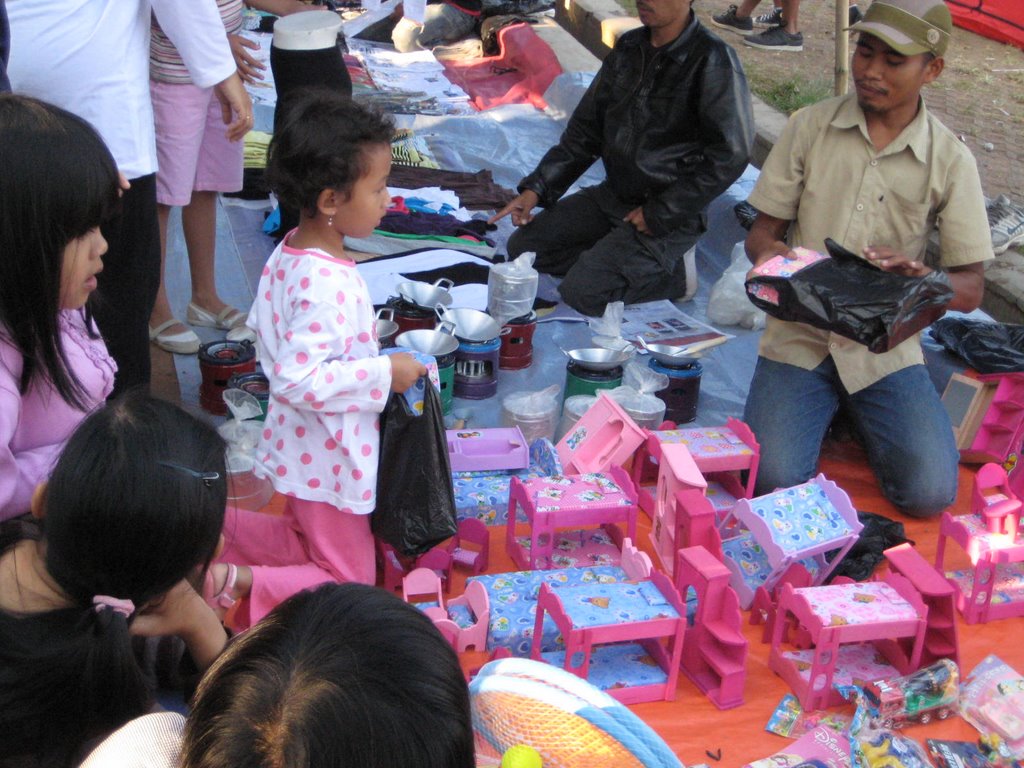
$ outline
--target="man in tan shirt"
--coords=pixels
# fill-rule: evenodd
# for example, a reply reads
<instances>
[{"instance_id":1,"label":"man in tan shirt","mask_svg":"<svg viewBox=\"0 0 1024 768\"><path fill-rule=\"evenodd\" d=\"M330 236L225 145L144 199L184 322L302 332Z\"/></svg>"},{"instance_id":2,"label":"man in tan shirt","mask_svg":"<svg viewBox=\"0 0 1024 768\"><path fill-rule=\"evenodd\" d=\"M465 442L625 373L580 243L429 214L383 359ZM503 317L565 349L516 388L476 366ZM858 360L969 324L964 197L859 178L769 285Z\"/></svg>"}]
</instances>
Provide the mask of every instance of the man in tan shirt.
<instances>
[{"instance_id":1,"label":"man in tan shirt","mask_svg":"<svg viewBox=\"0 0 1024 768\"><path fill-rule=\"evenodd\" d=\"M946 271L956 293L948 308L967 312L979 306L983 292L983 261L992 257L984 200L974 159L964 145L925 108L920 89L940 76L953 24L943 0L876 0L852 30L859 33L851 67L856 93L815 104L793 115L767 160L749 202L760 212L744 245L755 266L798 245L825 253L824 241L828 236L885 270L908 276L924 276L936 268ZM822 440L840 404L848 408L884 494L900 510L912 516L935 516L953 501L956 493L958 455L950 423L925 366L918 336L877 355L859 343L804 324L768 319L744 415L761 443L762 455L756 489L759 493L804 482L816 473ZM928 237L937 228L941 251L936 267L924 263Z\"/></svg>"}]
</instances>

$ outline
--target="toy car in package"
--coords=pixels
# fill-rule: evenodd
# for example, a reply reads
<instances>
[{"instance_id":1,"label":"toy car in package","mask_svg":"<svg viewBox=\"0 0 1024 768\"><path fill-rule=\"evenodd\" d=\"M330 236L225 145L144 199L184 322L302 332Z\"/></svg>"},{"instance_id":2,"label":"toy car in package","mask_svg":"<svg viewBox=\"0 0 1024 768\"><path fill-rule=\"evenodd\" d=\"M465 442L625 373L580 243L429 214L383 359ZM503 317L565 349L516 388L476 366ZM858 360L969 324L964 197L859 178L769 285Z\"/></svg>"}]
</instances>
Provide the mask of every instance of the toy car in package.
<instances>
[{"instance_id":1,"label":"toy car in package","mask_svg":"<svg viewBox=\"0 0 1024 768\"><path fill-rule=\"evenodd\" d=\"M788 256L775 256L754 269L746 282L747 295L753 303L775 318L804 323L857 341L876 353L889 351L914 335L942 316L954 294L948 275L938 270L921 277L910 277L883 270L827 238L827 255L804 248L794 248Z\"/></svg>"}]
</instances>

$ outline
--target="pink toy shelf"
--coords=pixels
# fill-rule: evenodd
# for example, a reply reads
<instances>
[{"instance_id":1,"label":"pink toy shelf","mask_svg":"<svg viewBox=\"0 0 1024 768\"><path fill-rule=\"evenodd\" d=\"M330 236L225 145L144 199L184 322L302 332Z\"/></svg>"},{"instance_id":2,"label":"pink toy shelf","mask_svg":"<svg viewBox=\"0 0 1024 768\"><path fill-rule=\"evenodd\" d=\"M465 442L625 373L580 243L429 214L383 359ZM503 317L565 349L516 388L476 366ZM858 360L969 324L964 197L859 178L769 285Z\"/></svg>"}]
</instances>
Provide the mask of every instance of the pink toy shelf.
<instances>
[{"instance_id":1,"label":"pink toy shelf","mask_svg":"<svg viewBox=\"0 0 1024 768\"><path fill-rule=\"evenodd\" d=\"M956 604L955 591L951 584L927 562L921 554L907 542L884 551L884 555L892 571L906 577L918 591L927 608L927 625L920 663L922 669L942 659L950 659L960 666L959 643L956 619Z\"/></svg>"},{"instance_id":2,"label":"pink toy shelf","mask_svg":"<svg viewBox=\"0 0 1024 768\"><path fill-rule=\"evenodd\" d=\"M751 499L739 499L720 526L724 561L732 573L731 583L744 609L749 609L758 586L770 590L792 563L802 563L812 575L814 584L821 584L855 543L863 526L860 522L847 494L820 473L808 482Z\"/></svg>"},{"instance_id":3,"label":"pink toy shelf","mask_svg":"<svg viewBox=\"0 0 1024 768\"><path fill-rule=\"evenodd\" d=\"M987 464L978 470L972 491L972 512L954 517L945 511L941 520L936 556L936 568L945 575L956 591L957 606L968 624L1024 615L1024 537L1020 529L1021 503L1009 486L1005 470L997 464ZM943 571L947 539L955 541L970 559L971 567L966 569Z\"/></svg>"},{"instance_id":4,"label":"pink toy shelf","mask_svg":"<svg viewBox=\"0 0 1024 768\"><path fill-rule=\"evenodd\" d=\"M584 526L597 527L607 523L626 522L627 535L631 540L636 541L637 507L635 491L627 473L619 467L613 465L608 472L546 477L523 480L514 476L511 481L508 516L506 527L506 548L515 565L522 570L553 567L554 546L556 529ZM524 512L530 529L528 549L516 537L516 513L517 507Z\"/></svg>"},{"instance_id":5,"label":"pink toy shelf","mask_svg":"<svg viewBox=\"0 0 1024 768\"><path fill-rule=\"evenodd\" d=\"M1024 373L982 374L971 378L960 374L953 374L942 396L943 403L950 416L962 461L973 463L991 462L1004 463L1014 454L1019 454L1024 440Z\"/></svg>"},{"instance_id":6,"label":"pink toy shelf","mask_svg":"<svg viewBox=\"0 0 1024 768\"><path fill-rule=\"evenodd\" d=\"M756 481L760 448L750 428L738 419L730 418L724 426L660 430L651 432L633 462L631 476L638 489L640 505L650 513L654 506L654 499L643 484L655 478L664 446L671 444L685 445L706 481L707 493L714 506L724 514L738 498L750 498ZM748 473L746 483L741 483L740 474L743 470Z\"/></svg>"},{"instance_id":7,"label":"pink toy shelf","mask_svg":"<svg viewBox=\"0 0 1024 768\"><path fill-rule=\"evenodd\" d=\"M464 430L447 430L446 435L452 472L475 471L510 470L524 469L529 466L529 447L521 431L518 427Z\"/></svg>"},{"instance_id":8,"label":"pink toy shelf","mask_svg":"<svg viewBox=\"0 0 1024 768\"><path fill-rule=\"evenodd\" d=\"M619 701L627 704L675 698L686 623L685 604L667 577L655 570L649 579L636 582L598 583L552 589L545 583L540 587L531 657L560 666L603 689ZM545 614L551 617L565 641L565 651L541 653L541 638ZM604 656L612 657L612 663L605 663Z\"/></svg>"},{"instance_id":9,"label":"pink toy shelf","mask_svg":"<svg viewBox=\"0 0 1024 768\"><path fill-rule=\"evenodd\" d=\"M744 700L745 666L749 645L741 630L741 616L737 597L729 585L730 574L727 568L704 548L700 546L678 550L675 584L680 595L687 601L691 589L697 600L697 608L692 624L686 631L683 642L682 671L719 709L728 709L741 705Z\"/></svg>"},{"instance_id":10,"label":"pink toy shelf","mask_svg":"<svg viewBox=\"0 0 1024 768\"><path fill-rule=\"evenodd\" d=\"M424 568L416 568L403 579L403 599L418 608L431 619L458 653L471 649L485 651L490 617L489 597L485 587L478 582L468 581L464 594L446 602L443 597L440 578L431 570Z\"/></svg>"},{"instance_id":11,"label":"pink toy shelf","mask_svg":"<svg viewBox=\"0 0 1024 768\"><path fill-rule=\"evenodd\" d=\"M645 439L646 434L621 407L618 403L603 393L599 393L597 401L590 407L555 447L565 474L602 472L626 462Z\"/></svg>"},{"instance_id":12,"label":"pink toy shelf","mask_svg":"<svg viewBox=\"0 0 1024 768\"><path fill-rule=\"evenodd\" d=\"M773 628L769 667L790 685L806 711L841 705L845 701L832 685L841 677L841 665L848 662L855 645L872 644L902 676L919 669L925 636L927 607L911 582L899 574L888 574L884 581L836 584L795 589L789 584L784 585L780 594L778 613ZM807 633L813 646L807 651L797 652L787 651L784 645L791 625Z\"/></svg>"},{"instance_id":13,"label":"pink toy shelf","mask_svg":"<svg viewBox=\"0 0 1024 768\"><path fill-rule=\"evenodd\" d=\"M683 522L683 515L679 512L680 506L688 498L681 492L690 491L703 499L707 484L685 444L667 443L659 446L660 455L655 500L652 511L651 541L662 568L671 576L675 565L677 550L684 545L678 529Z\"/></svg>"}]
</instances>

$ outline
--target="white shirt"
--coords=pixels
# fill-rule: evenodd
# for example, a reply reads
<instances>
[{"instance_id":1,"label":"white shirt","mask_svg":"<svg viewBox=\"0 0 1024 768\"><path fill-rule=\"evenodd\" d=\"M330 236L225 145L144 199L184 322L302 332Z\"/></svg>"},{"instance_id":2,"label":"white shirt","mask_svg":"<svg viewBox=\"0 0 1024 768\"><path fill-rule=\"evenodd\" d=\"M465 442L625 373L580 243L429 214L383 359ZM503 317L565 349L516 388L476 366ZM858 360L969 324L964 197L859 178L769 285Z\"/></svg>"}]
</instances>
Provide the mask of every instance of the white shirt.
<instances>
[{"instance_id":1,"label":"white shirt","mask_svg":"<svg viewBox=\"0 0 1024 768\"><path fill-rule=\"evenodd\" d=\"M13 90L55 104L89 121L100 133L124 176L134 179L157 171L153 115L149 92L149 59L151 12L182 55L194 83L207 88L227 79L236 69L215 0L8 0L6 4L11 28L11 46L8 72Z\"/></svg>"}]
</instances>

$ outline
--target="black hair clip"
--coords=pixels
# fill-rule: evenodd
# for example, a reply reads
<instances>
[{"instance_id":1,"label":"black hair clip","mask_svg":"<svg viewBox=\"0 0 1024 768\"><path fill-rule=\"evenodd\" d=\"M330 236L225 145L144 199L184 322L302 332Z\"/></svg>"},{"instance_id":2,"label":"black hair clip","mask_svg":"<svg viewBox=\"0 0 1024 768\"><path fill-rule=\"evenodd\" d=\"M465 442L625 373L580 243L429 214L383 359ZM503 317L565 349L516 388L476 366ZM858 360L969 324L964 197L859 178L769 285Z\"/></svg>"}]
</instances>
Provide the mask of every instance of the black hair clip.
<instances>
[{"instance_id":1,"label":"black hair clip","mask_svg":"<svg viewBox=\"0 0 1024 768\"><path fill-rule=\"evenodd\" d=\"M159 461L159 465L187 474L192 477L201 480L204 486L208 488L211 487L213 482L219 480L221 476L219 472L205 472L196 470L176 463L165 461Z\"/></svg>"}]
</instances>

